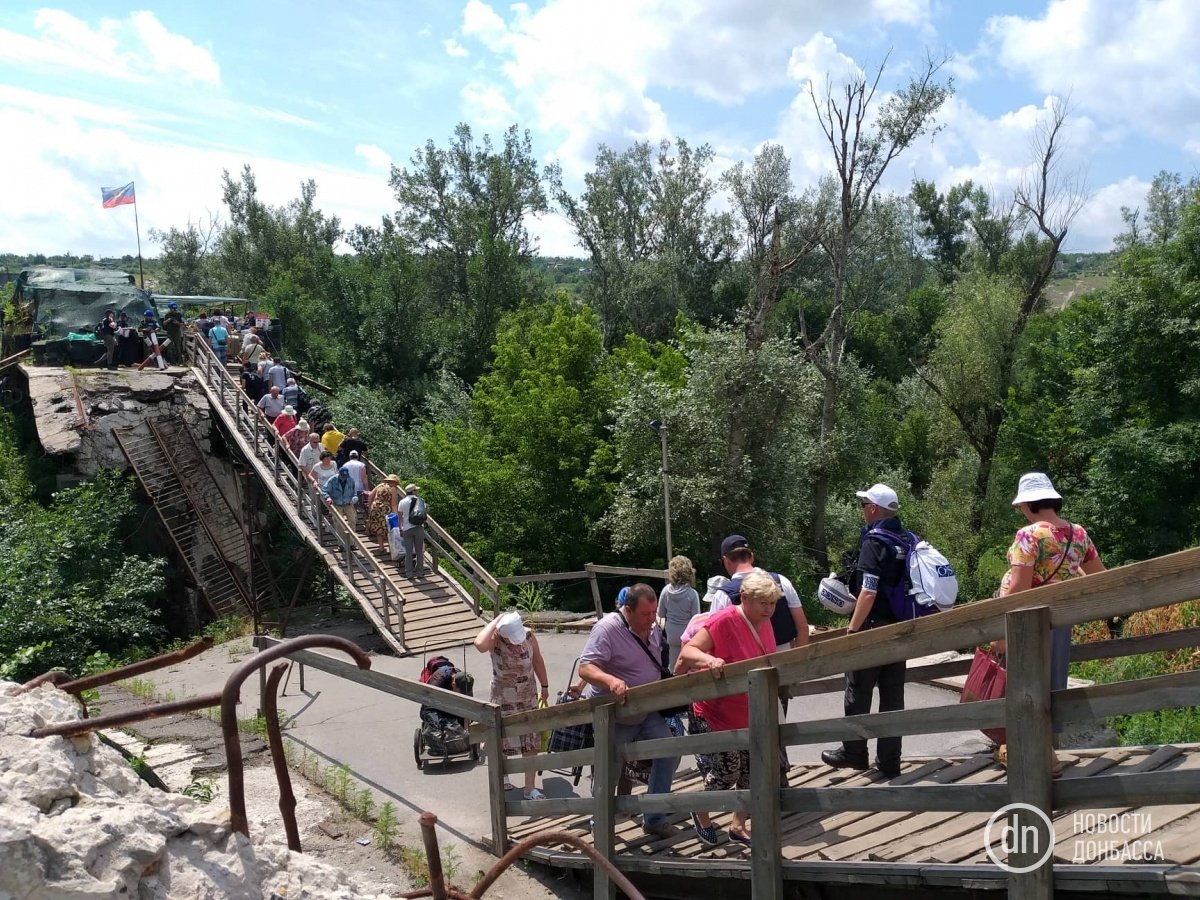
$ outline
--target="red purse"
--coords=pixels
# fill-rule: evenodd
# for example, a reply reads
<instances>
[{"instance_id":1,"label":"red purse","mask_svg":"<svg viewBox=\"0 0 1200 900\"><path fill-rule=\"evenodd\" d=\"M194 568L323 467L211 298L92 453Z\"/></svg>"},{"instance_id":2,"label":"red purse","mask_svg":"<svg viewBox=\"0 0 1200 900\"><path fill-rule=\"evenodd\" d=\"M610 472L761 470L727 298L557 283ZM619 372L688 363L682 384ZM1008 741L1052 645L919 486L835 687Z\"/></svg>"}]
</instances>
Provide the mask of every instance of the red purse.
<instances>
[{"instance_id":1,"label":"red purse","mask_svg":"<svg viewBox=\"0 0 1200 900\"><path fill-rule=\"evenodd\" d=\"M1005 697L1006 679L1006 669L995 655L981 648L976 648L974 658L960 696L960 702L968 702L998 699ZM990 740L998 745L1006 743L1006 732L1004 728L982 729L982 733Z\"/></svg>"}]
</instances>

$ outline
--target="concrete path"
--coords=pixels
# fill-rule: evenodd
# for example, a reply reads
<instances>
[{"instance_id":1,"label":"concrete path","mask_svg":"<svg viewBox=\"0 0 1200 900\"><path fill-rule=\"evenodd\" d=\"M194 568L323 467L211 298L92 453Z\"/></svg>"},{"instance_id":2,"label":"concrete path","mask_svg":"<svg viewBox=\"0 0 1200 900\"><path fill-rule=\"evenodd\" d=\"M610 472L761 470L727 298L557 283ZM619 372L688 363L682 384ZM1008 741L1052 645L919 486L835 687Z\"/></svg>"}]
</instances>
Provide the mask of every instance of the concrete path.
<instances>
[{"instance_id":1,"label":"concrete path","mask_svg":"<svg viewBox=\"0 0 1200 900\"><path fill-rule=\"evenodd\" d=\"M305 674L305 692L301 694L295 670L279 705L293 718L285 735L330 763L345 763L355 779L374 788L380 797L393 799L402 818L414 820L422 810L435 811L444 827L459 840L475 843L490 830L485 762L430 763L418 772L412 754L413 734L418 725L417 705L309 668ZM150 674L159 695L168 690L179 698L219 689L228 673L249 647L249 638L242 638L167 670ZM538 636L549 671L552 697L568 683L573 664L586 641L586 635L545 633ZM918 736L905 740L905 756L960 754L981 750L986 744L978 732ZM788 721L799 721L842 715L842 695L838 693L809 697L791 704ZM909 709L956 703L956 694L941 688L910 683L905 697ZM423 665L422 657L398 658L382 655L372 658L375 670L416 680ZM467 647L464 667L475 676L477 697L488 697L491 675L488 658ZM579 796L567 778L547 772L542 787L550 797ZM364 621L325 630L371 645L375 633ZM254 716L258 687L253 679L244 688L241 716ZM790 748L792 762L816 761L825 745ZM446 654L462 667L463 650ZM587 778L579 785L586 796ZM692 765L687 757L681 767Z\"/></svg>"}]
</instances>

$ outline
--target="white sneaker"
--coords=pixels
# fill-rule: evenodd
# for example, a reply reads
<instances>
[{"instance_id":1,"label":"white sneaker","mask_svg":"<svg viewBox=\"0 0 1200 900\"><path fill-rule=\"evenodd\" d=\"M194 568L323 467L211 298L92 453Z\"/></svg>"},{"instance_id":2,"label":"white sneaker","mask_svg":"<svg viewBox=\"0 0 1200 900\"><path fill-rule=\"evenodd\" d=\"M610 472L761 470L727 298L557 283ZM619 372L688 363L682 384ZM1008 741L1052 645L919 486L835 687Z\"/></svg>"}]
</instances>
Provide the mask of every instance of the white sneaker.
<instances>
[{"instance_id":1,"label":"white sneaker","mask_svg":"<svg viewBox=\"0 0 1200 900\"><path fill-rule=\"evenodd\" d=\"M538 789L536 788L524 794L524 799L528 801L534 801L546 799L546 795Z\"/></svg>"}]
</instances>

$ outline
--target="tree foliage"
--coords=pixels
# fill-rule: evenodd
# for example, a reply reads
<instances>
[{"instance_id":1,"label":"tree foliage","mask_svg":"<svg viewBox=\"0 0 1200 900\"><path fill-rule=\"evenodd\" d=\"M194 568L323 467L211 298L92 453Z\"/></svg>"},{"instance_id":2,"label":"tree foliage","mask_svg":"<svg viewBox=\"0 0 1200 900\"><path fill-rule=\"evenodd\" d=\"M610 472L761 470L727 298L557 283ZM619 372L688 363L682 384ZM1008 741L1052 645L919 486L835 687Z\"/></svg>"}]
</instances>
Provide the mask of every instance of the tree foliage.
<instances>
[{"instance_id":1,"label":"tree foliage","mask_svg":"<svg viewBox=\"0 0 1200 900\"><path fill-rule=\"evenodd\" d=\"M609 504L612 461L608 428L614 394L599 323L589 308L575 309L565 297L553 302L521 309L506 316L497 335L492 370L477 381L466 420L432 426L423 446L428 464L427 493L436 515L473 554L502 574L580 567L604 551L593 527Z\"/></svg>"},{"instance_id":2,"label":"tree foliage","mask_svg":"<svg viewBox=\"0 0 1200 900\"><path fill-rule=\"evenodd\" d=\"M137 648L155 647L165 635L156 611L165 590L163 561L129 554L123 545L138 526L131 482L112 469L103 471L92 481L57 493L48 507L37 503L17 444L11 414L0 414L0 513L6 525L0 533L0 661L21 654L9 677L27 678L54 667L80 674L89 656L98 652L119 657Z\"/></svg>"}]
</instances>

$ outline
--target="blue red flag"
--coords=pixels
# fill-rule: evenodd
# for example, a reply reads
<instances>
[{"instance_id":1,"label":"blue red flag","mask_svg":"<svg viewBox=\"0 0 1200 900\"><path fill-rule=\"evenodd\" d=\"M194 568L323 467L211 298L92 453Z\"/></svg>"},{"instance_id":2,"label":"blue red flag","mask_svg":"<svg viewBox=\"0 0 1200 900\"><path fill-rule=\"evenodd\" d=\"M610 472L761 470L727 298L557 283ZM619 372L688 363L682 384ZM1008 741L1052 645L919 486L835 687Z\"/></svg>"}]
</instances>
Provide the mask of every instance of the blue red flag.
<instances>
[{"instance_id":1,"label":"blue red flag","mask_svg":"<svg viewBox=\"0 0 1200 900\"><path fill-rule=\"evenodd\" d=\"M115 188L101 188L102 196L102 204L104 208L114 208L121 205L136 203L134 184L135 183L131 182L124 186Z\"/></svg>"}]
</instances>

